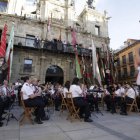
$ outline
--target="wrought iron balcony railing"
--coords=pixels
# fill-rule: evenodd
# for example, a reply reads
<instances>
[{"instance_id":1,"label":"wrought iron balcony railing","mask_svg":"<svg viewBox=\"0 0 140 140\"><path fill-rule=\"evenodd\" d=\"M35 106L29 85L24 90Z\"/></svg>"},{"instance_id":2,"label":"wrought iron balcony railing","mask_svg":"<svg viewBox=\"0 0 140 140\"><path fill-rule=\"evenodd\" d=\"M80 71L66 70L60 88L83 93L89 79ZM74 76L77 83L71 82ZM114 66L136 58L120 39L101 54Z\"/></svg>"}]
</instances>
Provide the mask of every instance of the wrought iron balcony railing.
<instances>
[{"instance_id":1,"label":"wrought iron balcony railing","mask_svg":"<svg viewBox=\"0 0 140 140\"><path fill-rule=\"evenodd\" d=\"M49 50L47 51L58 53L70 53L74 54L75 53L74 51L76 48L78 55L82 55L91 56L92 49L91 51L91 49L83 48L78 45L75 45L78 47L74 48L71 44L67 44L63 43L60 41L55 40L55 39L52 41L38 40L36 43L36 40L32 38L25 37L15 36L14 39L14 45L18 47L23 47L24 49L24 47L40 49ZM7 35L7 42L8 44L9 36L9 35Z\"/></svg>"}]
</instances>

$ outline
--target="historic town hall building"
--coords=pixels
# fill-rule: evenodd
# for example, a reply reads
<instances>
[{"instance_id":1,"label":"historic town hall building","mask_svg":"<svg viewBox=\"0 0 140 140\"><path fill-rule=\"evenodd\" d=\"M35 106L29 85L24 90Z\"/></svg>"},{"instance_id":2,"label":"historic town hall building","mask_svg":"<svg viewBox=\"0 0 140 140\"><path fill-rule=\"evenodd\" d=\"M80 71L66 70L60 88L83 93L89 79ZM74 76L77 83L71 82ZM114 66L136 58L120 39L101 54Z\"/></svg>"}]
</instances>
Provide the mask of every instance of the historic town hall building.
<instances>
[{"instance_id":1,"label":"historic town hall building","mask_svg":"<svg viewBox=\"0 0 140 140\"><path fill-rule=\"evenodd\" d=\"M75 4L75 0L9 0L0 2L0 33L1 35L4 24L7 23L8 27L7 41L8 39L12 24L13 21L15 25L14 50L12 72L11 80L14 81L21 77L28 75L35 76L43 82L48 81L59 82L63 83L67 80L71 80L75 75L75 57L72 44L72 29L76 30L77 50L78 54L81 61L83 65L86 65L86 68L90 71L92 71L90 67L92 67L91 62L91 43L91 39L93 39L96 50L100 50L103 55L108 50L109 42L110 42L108 32L108 19L105 11L102 15L102 13L98 12L94 6L92 6L92 2L88 1L79 16L76 16ZM84 60L81 59L84 58Z\"/></svg>"}]
</instances>

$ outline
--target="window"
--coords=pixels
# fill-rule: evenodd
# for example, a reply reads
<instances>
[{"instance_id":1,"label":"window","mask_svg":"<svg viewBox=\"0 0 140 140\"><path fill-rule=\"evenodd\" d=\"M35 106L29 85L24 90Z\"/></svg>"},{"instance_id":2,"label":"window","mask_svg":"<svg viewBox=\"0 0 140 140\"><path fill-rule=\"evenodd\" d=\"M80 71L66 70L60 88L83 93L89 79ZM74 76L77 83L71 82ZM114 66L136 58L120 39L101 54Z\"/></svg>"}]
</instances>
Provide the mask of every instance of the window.
<instances>
[{"instance_id":1,"label":"window","mask_svg":"<svg viewBox=\"0 0 140 140\"><path fill-rule=\"evenodd\" d=\"M133 62L133 52L131 52L128 54L129 58L129 63Z\"/></svg>"},{"instance_id":2,"label":"window","mask_svg":"<svg viewBox=\"0 0 140 140\"><path fill-rule=\"evenodd\" d=\"M134 66L130 66L130 75L132 78L135 74L135 67Z\"/></svg>"},{"instance_id":3,"label":"window","mask_svg":"<svg viewBox=\"0 0 140 140\"><path fill-rule=\"evenodd\" d=\"M95 25L95 35L99 36L100 34L100 26Z\"/></svg>"},{"instance_id":4,"label":"window","mask_svg":"<svg viewBox=\"0 0 140 140\"><path fill-rule=\"evenodd\" d=\"M32 59L24 59L24 72L32 72L32 61L33 63Z\"/></svg>"},{"instance_id":5,"label":"window","mask_svg":"<svg viewBox=\"0 0 140 140\"><path fill-rule=\"evenodd\" d=\"M125 64L126 64L126 56L124 56L126 55L122 56L122 63Z\"/></svg>"},{"instance_id":6,"label":"window","mask_svg":"<svg viewBox=\"0 0 140 140\"><path fill-rule=\"evenodd\" d=\"M123 77L126 78L128 74L127 73L127 68L124 68L123 71Z\"/></svg>"},{"instance_id":7,"label":"window","mask_svg":"<svg viewBox=\"0 0 140 140\"><path fill-rule=\"evenodd\" d=\"M3 2L5 1L1 2L0 3L0 12L6 12L7 8L7 2Z\"/></svg>"},{"instance_id":8,"label":"window","mask_svg":"<svg viewBox=\"0 0 140 140\"><path fill-rule=\"evenodd\" d=\"M118 58L117 61L117 66L120 66L120 58Z\"/></svg>"},{"instance_id":9,"label":"window","mask_svg":"<svg viewBox=\"0 0 140 140\"><path fill-rule=\"evenodd\" d=\"M121 70L119 68L118 73L118 79L121 79Z\"/></svg>"},{"instance_id":10,"label":"window","mask_svg":"<svg viewBox=\"0 0 140 140\"><path fill-rule=\"evenodd\" d=\"M31 35L28 35L27 33L26 38L26 46L30 47L34 47L35 36Z\"/></svg>"}]
</instances>

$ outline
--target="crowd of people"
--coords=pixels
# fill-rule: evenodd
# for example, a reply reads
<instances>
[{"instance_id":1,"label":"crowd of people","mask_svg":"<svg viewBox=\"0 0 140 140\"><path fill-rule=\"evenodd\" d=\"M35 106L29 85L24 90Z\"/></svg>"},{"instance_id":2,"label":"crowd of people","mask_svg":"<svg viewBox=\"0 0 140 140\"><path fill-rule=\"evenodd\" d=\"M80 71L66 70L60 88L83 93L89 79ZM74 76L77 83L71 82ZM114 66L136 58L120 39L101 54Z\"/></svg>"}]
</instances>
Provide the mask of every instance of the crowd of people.
<instances>
[{"instance_id":1,"label":"crowd of people","mask_svg":"<svg viewBox=\"0 0 140 140\"><path fill-rule=\"evenodd\" d=\"M77 78L74 78L72 82L68 81L64 84L64 86L58 83L53 83L49 82L45 84L40 84L40 81L36 78L31 78L27 76L25 77L24 78L24 83L19 82L19 80L11 85L8 85L8 81L4 80L3 84L0 85L0 126L4 125L3 124L2 120L5 118L2 117L5 112L6 108L8 108L15 100L15 99L19 101L19 106L20 104L21 95L23 97L24 103L26 107L35 107L35 109L34 113L35 117L34 121L39 124L43 124L43 121L48 120L48 117L46 116L44 108L49 105L50 100L54 102L54 106L56 111L60 111L61 104L62 98L61 94L63 94L64 98L68 97L66 96L68 92L72 93L72 97L74 102L74 105L79 108L79 117L84 119L85 122L92 122L91 116L91 112L95 111L98 112L100 111L98 103L103 102L106 104L106 111L111 112L112 114L117 113L116 108L120 108L120 112L118 112L122 115L127 115L127 105L128 103L132 103L134 99L136 99L137 96L137 103L140 110L140 107L139 88L136 86L132 86L128 83L123 85L119 84L108 85L110 86L104 85L103 87L95 85L88 85L86 84L81 80Z\"/></svg>"}]
</instances>

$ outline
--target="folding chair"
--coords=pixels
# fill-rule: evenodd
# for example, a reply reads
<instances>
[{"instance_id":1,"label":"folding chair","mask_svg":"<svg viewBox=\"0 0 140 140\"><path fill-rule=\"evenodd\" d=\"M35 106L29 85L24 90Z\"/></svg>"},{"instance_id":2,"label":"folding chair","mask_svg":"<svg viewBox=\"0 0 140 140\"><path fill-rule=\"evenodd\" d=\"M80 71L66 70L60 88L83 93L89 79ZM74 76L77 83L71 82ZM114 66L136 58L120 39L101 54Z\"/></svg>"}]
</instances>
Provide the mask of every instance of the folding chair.
<instances>
[{"instance_id":1,"label":"folding chair","mask_svg":"<svg viewBox=\"0 0 140 140\"><path fill-rule=\"evenodd\" d=\"M132 87L135 92L135 97L132 103L133 104L128 104L126 105L131 107L129 108L128 112L132 112L132 111L134 108L136 112L139 112L138 106L136 100L137 94L135 88Z\"/></svg>"},{"instance_id":2,"label":"folding chair","mask_svg":"<svg viewBox=\"0 0 140 140\"><path fill-rule=\"evenodd\" d=\"M26 118L30 121L28 122L31 122L31 124L35 124L34 123L31 117L32 115L32 109L35 109L32 107L25 107L24 101L23 98L23 94L21 91L21 103L24 110L23 114L22 112L22 117L19 123L20 123L21 126Z\"/></svg>"},{"instance_id":3,"label":"folding chair","mask_svg":"<svg viewBox=\"0 0 140 140\"><path fill-rule=\"evenodd\" d=\"M72 95L73 94L69 92L67 93L66 94L66 101L69 113L68 111L68 115L67 120L70 120L72 123L73 119L77 119L76 118L80 120L81 122L81 118L79 116L79 108L76 108L73 101Z\"/></svg>"},{"instance_id":4,"label":"folding chair","mask_svg":"<svg viewBox=\"0 0 140 140\"><path fill-rule=\"evenodd\" d=\"M129 108L128 112L130 113L130 111L131 113L134 108L136 112L139 112L138 106L137 105L136 98L135 98L132 103L133 104L127 104L127 105Z\"/></svg>"},{"instance_id":5,"label":"folding chair","mask_svg":"<svg viewBox=\"0 0 140 140\"><path fill-rule=\"evenodd\" d=\"M65 97L64 99L64 94L62 93L60 93L62 100L61 105L60 116L62 114L65 108L68 110L68 106L67 105Z\"/></svg>"}]
</instances>

